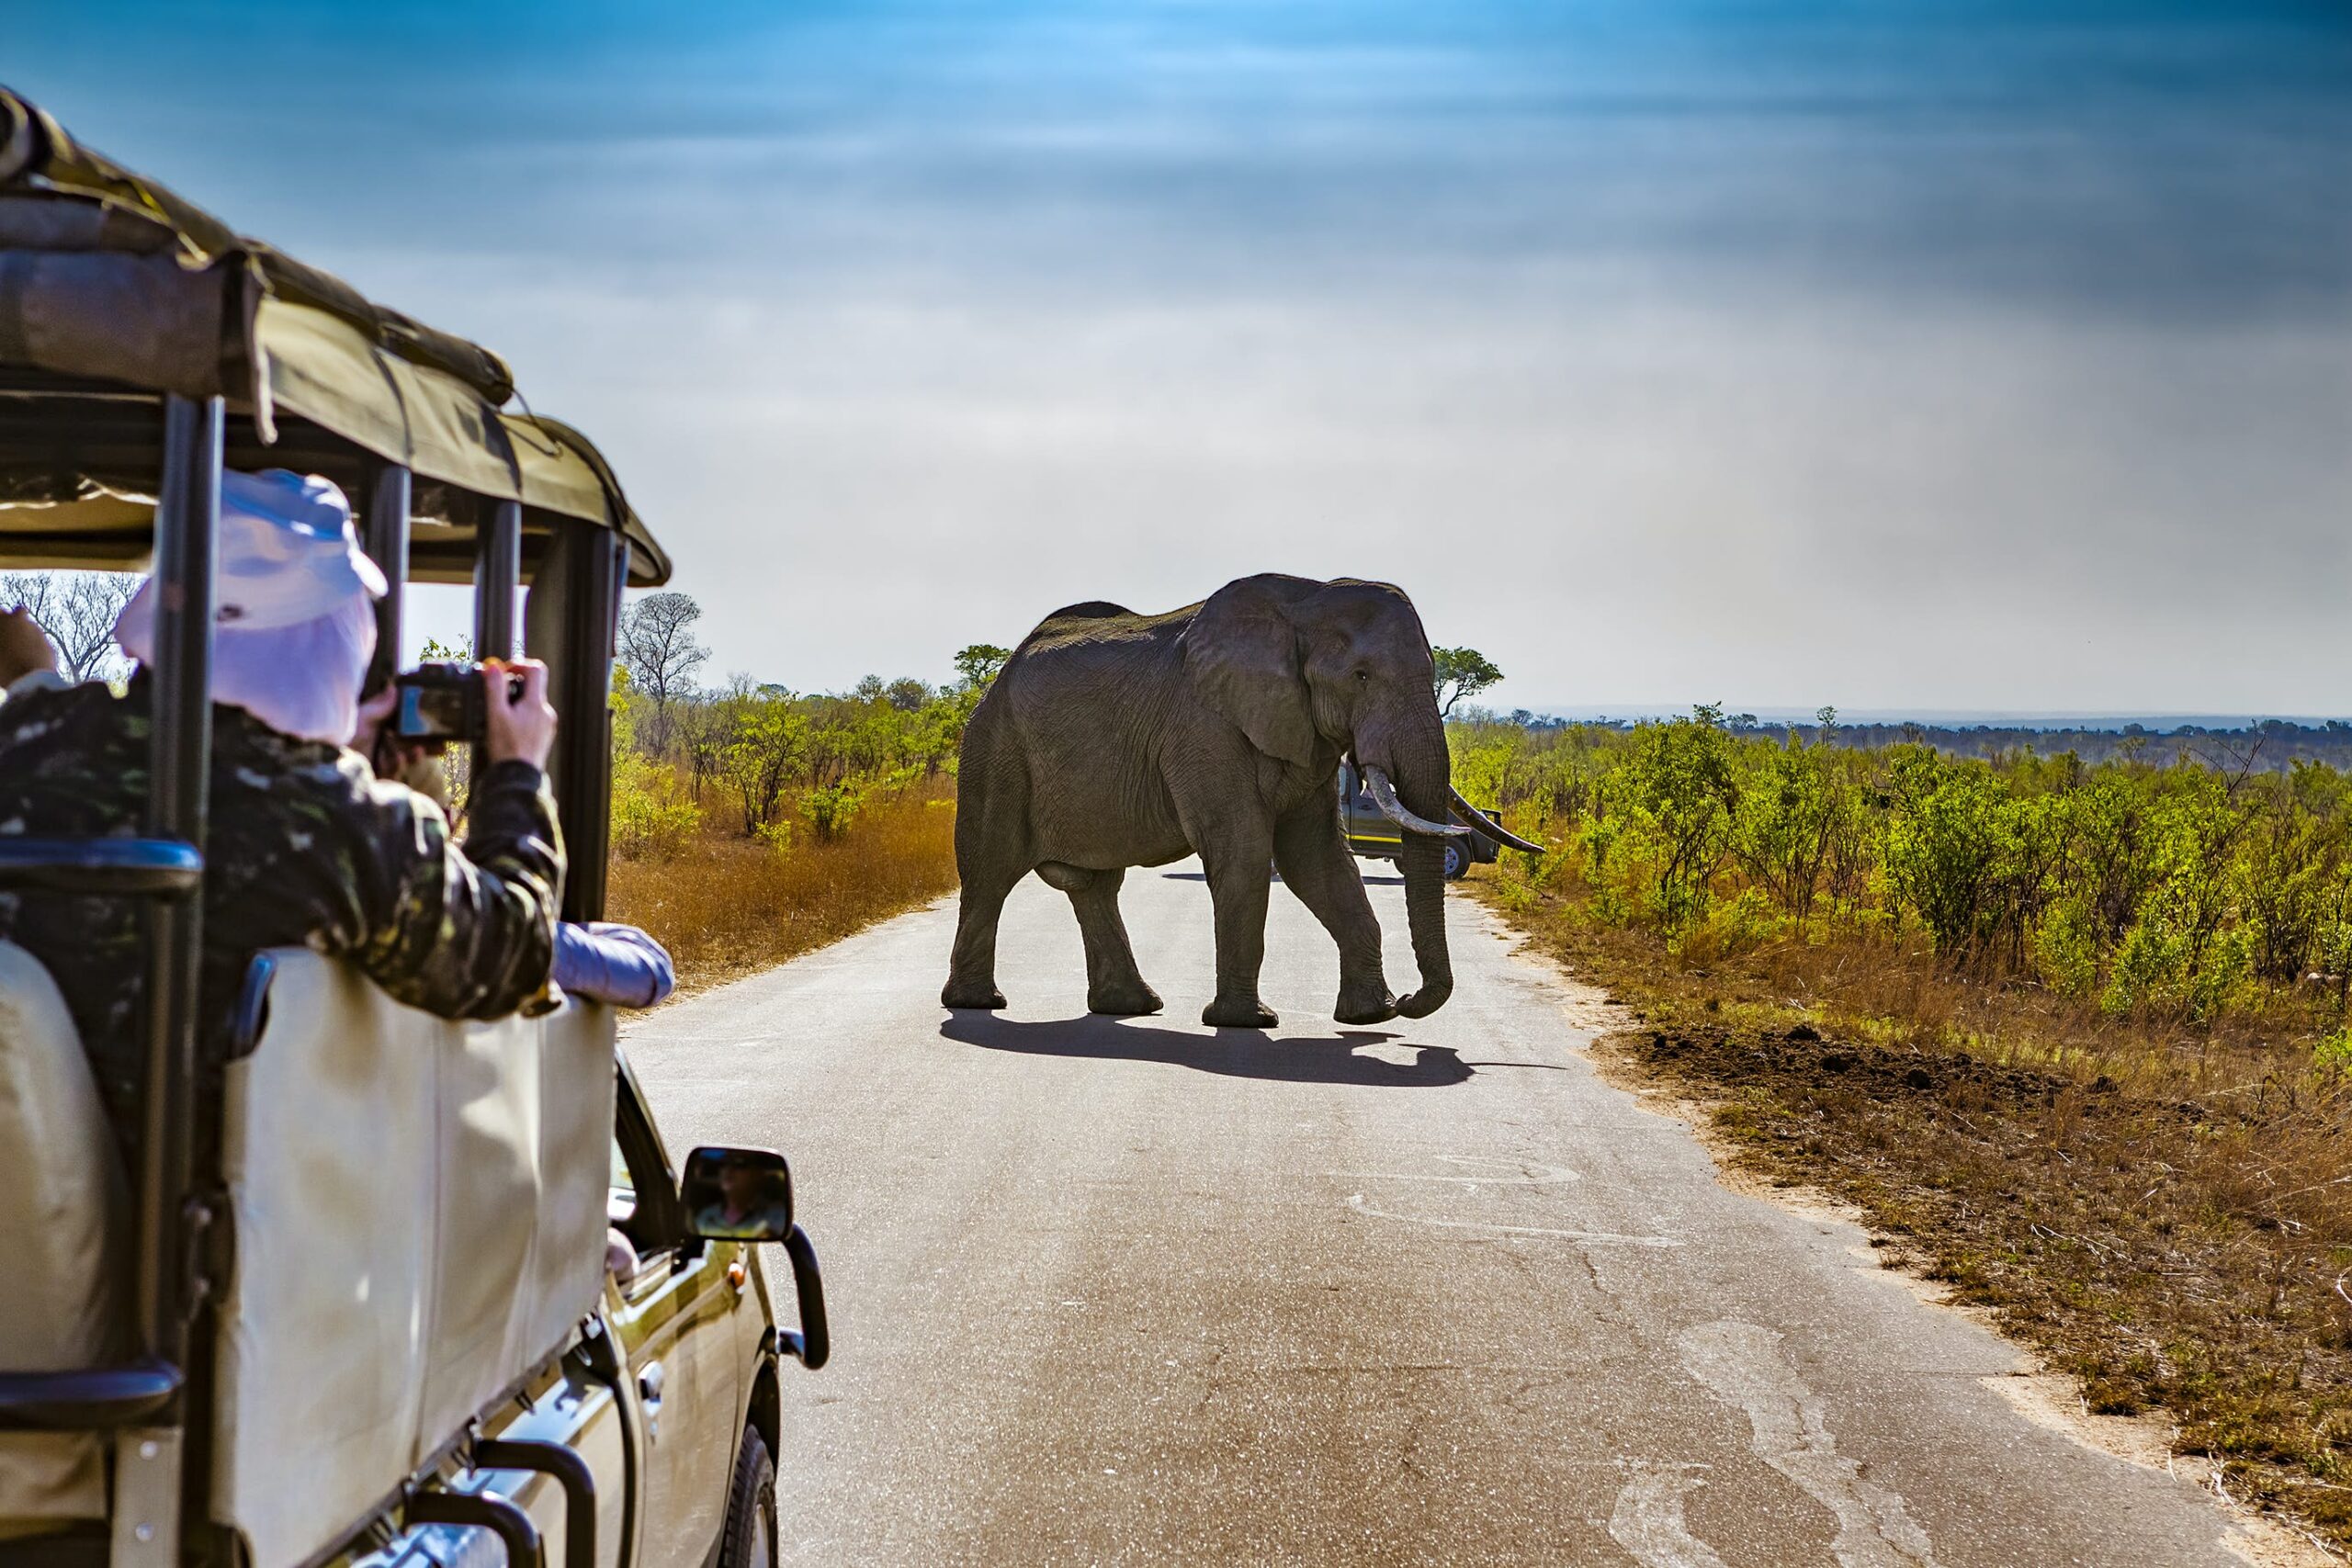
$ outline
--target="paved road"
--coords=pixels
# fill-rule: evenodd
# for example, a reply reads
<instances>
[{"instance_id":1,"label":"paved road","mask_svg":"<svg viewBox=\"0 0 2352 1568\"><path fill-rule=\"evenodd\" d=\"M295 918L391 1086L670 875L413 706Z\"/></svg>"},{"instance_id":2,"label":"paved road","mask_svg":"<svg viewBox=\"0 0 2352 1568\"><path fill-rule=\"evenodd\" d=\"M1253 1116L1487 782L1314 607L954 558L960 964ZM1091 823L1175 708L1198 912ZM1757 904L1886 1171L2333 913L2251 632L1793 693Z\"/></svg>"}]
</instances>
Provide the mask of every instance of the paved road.
<instances>
[{"instance_id":1,"label":"paved road","mask_svg":"<svg viewBox=\"0 0 2352 1568\"><path fill-rule=\"evenodd\" d=\"M1686 1129L1595 1077L1562 984L1469 900L1451 900L1459 988L1437 1016L1366 1030L1333 1026L1334 952L1296 900L1275 894L1264 995L1285 1022L1269 1038L1194 1023L1210 989L1209 900L1193 865L1129 874L1124 905L1144 969L1170 1003L1158 1020L1087 1017L1080 944L1066 898L1030 881L1007 906L1000 980L1013 1007L994 1018L937 1009L954 911L946 903L641 1021L628 1045L673 1139L769 1142L789 1152L832 1298L836 1359L820 1375L787 1375L784 1555L803 1563L1634 1563L1645 1568L2234 1563L2226 1520L2186 1483L2104 1456L2018 1415L1994 1386L2021 1363L2000 1341L1878 1270L1859 1230L1726 1190ZM1399 887L1374 874L1395 986L1411 981Z\"/></svg>"}]
</instances>

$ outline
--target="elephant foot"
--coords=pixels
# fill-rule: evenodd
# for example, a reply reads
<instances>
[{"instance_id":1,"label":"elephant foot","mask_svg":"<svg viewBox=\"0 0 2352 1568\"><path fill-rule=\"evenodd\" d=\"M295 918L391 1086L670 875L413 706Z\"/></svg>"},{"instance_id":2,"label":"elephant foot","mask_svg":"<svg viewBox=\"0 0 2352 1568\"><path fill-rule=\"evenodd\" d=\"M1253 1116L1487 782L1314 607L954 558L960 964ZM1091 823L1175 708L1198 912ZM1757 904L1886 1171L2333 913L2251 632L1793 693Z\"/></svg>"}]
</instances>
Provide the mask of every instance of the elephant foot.
<instances>
[{"instance_id":1,"label":"elephant foot","mask_svg":"<svg viewBox=\"0 0 2352 1568\"><path fill-rule=\"evenodd\" d=\"M1220 998L1211 1002L1202 1012L1202 1021L1206 1025L1218 1028L1272 1029L1280 1024L1278 1015L1253 998Z\"/></svg>"},{"instance_id":2,"label":"elephant foot","mask_svg":"<svg viewBox=\"0 0 2352 1568\"><path fill-rule=\"evenodd\" d=\"M940 1003L944 1008L991 1010L1003 1009L1007 1004L1004 995L990 983L973 984L951 979L943 990Z\"/></svg>"},{"instance_id":3,"label":"elephant foot","mask_svg":"<svg viewBox=\"0 0 2352 1568\"><path fill-rule=\"evenodd\" d=\"M1343 992L1336 1004L1333 1018L1342 1025L1370 1025L1386 1021L1397 1017L1396 998L1383 987L1375 993L1351 996Z\"/></svg>"},{"instance_id":4,"label":"elephant foot","mask_svg":"<svg viewBox=\"0 0 2352 1568\"><path fill-rule=\"evenodd\" d=\"M1159 1013L1163 1006L1161 998L1147 983L1137 980L1129 985L1111 986L1090 989L1088 1007L1091 1013L1114 1016L1143 1016Z\"/></svg>"}]
</instances>

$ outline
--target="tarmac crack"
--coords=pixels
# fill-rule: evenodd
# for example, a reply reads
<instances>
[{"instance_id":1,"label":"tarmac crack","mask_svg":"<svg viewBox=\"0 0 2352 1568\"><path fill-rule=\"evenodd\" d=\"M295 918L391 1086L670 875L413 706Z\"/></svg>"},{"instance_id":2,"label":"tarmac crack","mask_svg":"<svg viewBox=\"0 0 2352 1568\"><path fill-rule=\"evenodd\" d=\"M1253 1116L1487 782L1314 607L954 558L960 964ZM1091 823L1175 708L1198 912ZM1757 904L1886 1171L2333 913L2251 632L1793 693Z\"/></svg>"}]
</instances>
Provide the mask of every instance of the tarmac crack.
<instances>
[{"instance_id":1,"label":"tarmac crack","mask_svg":"<svg viewBox=\"0 0 2352 1568\"><path fill-rule=\"evenodd\" d=\"M1640 1235L1561 1227L1541 1227L1398 1213L1369 1206L1363 1194L1351 1194L1346 1201L1348 1207L1364 1215L1448 1229L1487 1231L1502 1234L1555 1237L1595 1245L1616 1245L1661 1249L1677 1248L1684 1245L1680 1239L1660 1235Z\"/></svg>"},{"instance_id":2,"label":"tarmac crack","mask_svg":"<svg viewBox=\"0 0 2352 1568\"><path fill-rule=\"evenodd\" d=\"M1902 1495L1864 1478L1859 1461L1838 1454L1819 1398L1805 1385L1781 1348L1780 1332L1737 1320L1698 1325L1677 1336L1684 1370L1717 1397L1749 1417L1752 1452L1831 1512L1839 1527L1830 1551L1840 1568L1934 1568L1935 1561L1926 1534L1910 1517Z\"/></svg>"},{"instance_id":3,"label":"tarmac crack","mask_svg":"<svg viewBox=\"0 0 2352 1568\"><path fill-rule=\"evenodd\" d=\"M1683 1498L1705 1483L1695 1472L1707 1467L1696 1464L1634 1460L1631 1465L1634 1475L1618 1494L1608 1525L1610 1535L1645 1568L1728 1568L1728 1564L1706 1544L1690 1534L1684 1517Z\"/></svg>"}]
</instances>

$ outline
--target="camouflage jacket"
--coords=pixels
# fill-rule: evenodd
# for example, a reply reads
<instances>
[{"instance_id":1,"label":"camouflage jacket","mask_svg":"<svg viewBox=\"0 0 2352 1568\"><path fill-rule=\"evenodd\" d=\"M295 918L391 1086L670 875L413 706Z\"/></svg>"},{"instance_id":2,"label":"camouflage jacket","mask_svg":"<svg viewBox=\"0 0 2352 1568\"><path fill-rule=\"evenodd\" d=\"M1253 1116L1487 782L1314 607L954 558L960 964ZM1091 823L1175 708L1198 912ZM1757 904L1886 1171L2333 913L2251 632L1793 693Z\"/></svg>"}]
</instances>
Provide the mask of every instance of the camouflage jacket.
<instances>
[{"instance_id":1,"label":"camouflage jacket","mask_svg":"<svg viewBox=\"0 0 2352 1568\"><path fill-rule=\"evenodd\" d=\"M354 961L399 1001L449 1018L500 1018L547 994L563 869L562 849L542 773L525 761L499 762L475 784L462 851L437 806L408 788L378 780L356 752L275 732L239 707L213 707L209 827L203 883L200 1081L212 1083L244 970L260 948L301 944ZM0 836L69 837L136 834L144 807L150 763L149 681L140 674L121 699L99 683L25 694L0 705ZM139 899L0 893L0 935L32 952L55 977L80 1032L109 1116L129 1156L133 1151L142 1068L145 979Z\"/></svg>"}]
</instances>

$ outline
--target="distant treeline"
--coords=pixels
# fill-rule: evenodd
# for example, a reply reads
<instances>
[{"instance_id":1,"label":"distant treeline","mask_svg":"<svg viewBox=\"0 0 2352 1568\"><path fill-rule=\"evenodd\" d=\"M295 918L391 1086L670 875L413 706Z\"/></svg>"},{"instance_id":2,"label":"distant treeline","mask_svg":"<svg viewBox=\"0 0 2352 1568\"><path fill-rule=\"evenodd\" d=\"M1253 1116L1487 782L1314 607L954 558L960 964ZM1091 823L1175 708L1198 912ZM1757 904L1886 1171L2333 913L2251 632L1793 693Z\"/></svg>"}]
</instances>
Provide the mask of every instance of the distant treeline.
<instances>
[{"instance_id":1,"label":"distant treeline","mask_svg":"<svg viewBox=\"0 0 2352 1568\"><path fill-rule=\"evenodd\" d=\"M1830 708L1810 722L1764 721L1750 714L1724 715L1721 726L1732 736L1779 739L1794 731L1804 739L1867 751L1899 744L1923 745L1951 756L1995 761L2026 755L2047 757L2071 753L2086 764L2132 760L2164 764L2185 760L2236 770L2250 766L2255 772L2288 772L2296 761L2322 761L2340 771L2352 772L2352 722L2332 719L2314 726L2279 719L2251 720L2236 728L2186 723L2160 728L2132 722L2111 728L1842 722ZM1541 733L1590 726L1629 732L1645 720L1630 719L1571 720L1519 710L1504 716L1472 709L1463 716L1506 724Z\"/></svg>"}]
</instances>

